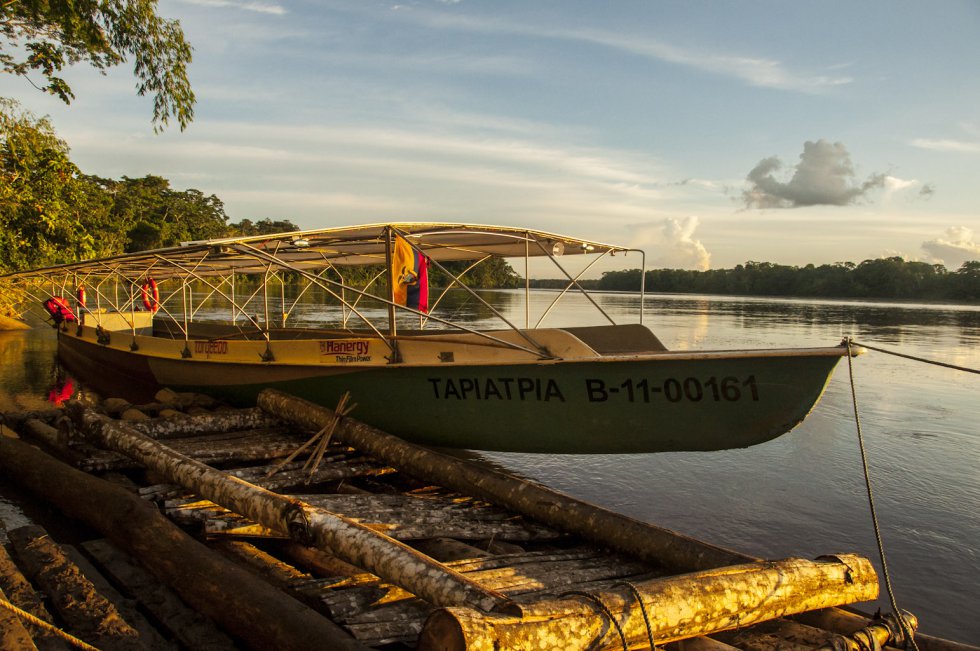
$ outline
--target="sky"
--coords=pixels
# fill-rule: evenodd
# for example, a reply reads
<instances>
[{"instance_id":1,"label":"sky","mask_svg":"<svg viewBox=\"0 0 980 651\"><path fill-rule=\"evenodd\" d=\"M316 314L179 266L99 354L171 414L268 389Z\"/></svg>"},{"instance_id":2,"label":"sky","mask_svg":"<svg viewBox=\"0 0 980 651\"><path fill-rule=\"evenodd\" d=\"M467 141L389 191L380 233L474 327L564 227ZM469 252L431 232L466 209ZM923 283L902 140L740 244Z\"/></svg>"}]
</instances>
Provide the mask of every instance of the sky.
<instances>
[{"instance_id":1,"label":"sky","mask_svg":"<svg viewBox=\"0 0 980 651\"><path fill-rule=\"evenodd\" d=\"M70 108L10 75L0 75L0 96L13 97L36 115L48 115L82 171L106 177L161 175L177 189L195 188L223 199L230 220L289 219L305 229L389 221L444 221L521 226L645 249L647 267L728 268L753 260L801 266L893 256L945 264L951 271L980 254L980 4L974 0L834 2L738 1L410 0L401 4L376 0L160 0L159 14L179 20L195 52L189 75L198 101L190 128L153 133L151 99L137 97L130 63L102 75L82 65L64 74L77 95Z\"/></svg>"}]
</instances>

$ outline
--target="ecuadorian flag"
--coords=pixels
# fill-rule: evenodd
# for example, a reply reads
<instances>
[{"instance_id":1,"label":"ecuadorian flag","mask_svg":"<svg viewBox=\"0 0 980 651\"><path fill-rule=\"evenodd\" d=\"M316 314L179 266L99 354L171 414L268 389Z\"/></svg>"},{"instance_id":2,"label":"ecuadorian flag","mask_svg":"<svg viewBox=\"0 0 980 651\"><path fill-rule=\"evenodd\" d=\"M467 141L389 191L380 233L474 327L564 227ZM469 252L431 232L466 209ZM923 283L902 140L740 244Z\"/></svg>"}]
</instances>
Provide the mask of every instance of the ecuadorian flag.
<instances>
[{"instance_id":1,"label":"ecuadorian flag","mask_svg":"<svg viewBox=\"0 0 980 651\"><path fill-rule=\"evenodd\" d=\"M428 277L427 273L428 261L426 256L416 251L400 236L395 236L394 247L392 254L392 268L394 283L394 302L417 310L424 313L428 313Z\"/></svg>"}]
</instances>

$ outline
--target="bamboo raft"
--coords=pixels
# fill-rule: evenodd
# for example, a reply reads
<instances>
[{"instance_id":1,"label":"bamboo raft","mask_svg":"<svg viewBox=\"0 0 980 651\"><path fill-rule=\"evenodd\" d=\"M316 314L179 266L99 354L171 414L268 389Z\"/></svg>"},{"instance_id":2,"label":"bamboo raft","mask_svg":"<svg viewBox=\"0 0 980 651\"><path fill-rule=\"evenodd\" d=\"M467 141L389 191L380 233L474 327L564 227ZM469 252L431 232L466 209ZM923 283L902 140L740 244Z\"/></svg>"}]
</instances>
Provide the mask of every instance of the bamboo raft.
<instances>
[{"instance_id":1,"label":"bamboo raft","mask_svg":"<svg viewBox=\"0 0 980 651\"><path fill-rule=\"evenodd\" d=\"M59 545L42 529L32 525L9 533L12 555L0 546L0 598L102 649L636 649L665 644L679 651L872 648L903 644L903 628L896 618L870 619L838 606L877 598L879 582L869 561L853 554L766 562L622 516L535 484L399 440L352 418L275 391L262 392L256 408L232 410L193 395L162 391L153 404L134 406L118 399L39 414L5 414L0 456L3 475L96 532L77 546ZM0 649L67 648L59 637L0 608ZM976 648L916 634L922 651L964 651Z\"/></svg>"}]
</instances>

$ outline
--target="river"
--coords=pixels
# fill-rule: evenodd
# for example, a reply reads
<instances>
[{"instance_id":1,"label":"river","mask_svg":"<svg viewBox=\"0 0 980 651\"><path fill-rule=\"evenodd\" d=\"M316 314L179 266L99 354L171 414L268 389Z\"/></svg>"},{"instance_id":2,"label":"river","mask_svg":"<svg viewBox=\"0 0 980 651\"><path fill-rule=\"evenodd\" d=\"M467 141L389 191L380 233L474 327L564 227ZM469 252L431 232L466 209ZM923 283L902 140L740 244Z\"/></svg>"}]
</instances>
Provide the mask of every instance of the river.
<instances>
[{"instance_id":1,"label":"river","mask_svg":"<svg viewBox=\"0 0 980 651\"><path fill-rule=\"evenodd\" d=\"M773 558L856 552L872 558L881 573L862 471L847 364L842 360L821 402L799 427L778 439L751 448L707 453L671 453L636 455L532 455L474 452L465 454L637 518L754 555ZM870 351L854 360L854 384L887 562L899 605L917 615L925 632L975 644L980 642L980 462L980 376ZM768 299L659 294L646 299L644 320L670 349L717 349L823 346L837 344L845 335L873 346L971 368L980 368L980 306ZM0 332L0 410L44 407L56 372L53 331ZM542 325L589 325L606 321L581 295L567 295ZM640 299L634 294L596 294L597 301L618 322L636 322ZM484 292L486 299L516 323L525 323L522 292ZM455 318L479 324L487 321L488 310L464 295L449 308ZM0 482L0 517L11 525L21 518L16 498ZM532 292L531 325L558 294ZM321 309L312 303L294 315L297 322L315 320ZM878 605L890 611L884 591Z\"/></svg>"}]
</instances>

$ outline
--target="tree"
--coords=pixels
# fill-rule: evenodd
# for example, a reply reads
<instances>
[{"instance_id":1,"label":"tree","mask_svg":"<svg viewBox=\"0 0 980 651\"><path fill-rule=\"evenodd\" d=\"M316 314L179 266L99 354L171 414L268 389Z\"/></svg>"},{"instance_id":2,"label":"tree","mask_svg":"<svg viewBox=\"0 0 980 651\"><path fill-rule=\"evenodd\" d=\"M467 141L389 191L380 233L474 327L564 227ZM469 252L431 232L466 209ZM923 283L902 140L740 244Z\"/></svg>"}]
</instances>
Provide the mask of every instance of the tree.
<instances>
[{"instance_id":1,"label":"tree","mask_svg":"<svg viewBox=\"0 0 980 651\"><path fill-rule=\"evenodd\" d=\"M980 300L980 261L966 261L953 275L956 288L954 296L959 299L975 301Z\"/></svg>"},{"instance_id":2,"label":"tree","mask_svg":"<svg viewBox=\"0 0 980 651\"><path fill-rule=\"evenodd\" d=\"M119 239L119 234L124 234L123 249L128 252L174 246L184 241L191 241L223 237L227 231L227 218L222 201L214 195L206 196L199 190L191 189L180 191L172 189L168 180L154 175L136 179L125 177L120 181L99 179L101 185L112 198L111 220L116 232L112 237Z\"/></svg>"},{"instance_id":3,"label":"tree","mask_svg":"<svg viewBox=\"0 0 980 651\"><path fill-rule=\"evenodd\" d=\"M79 170L69 158L67 145L55 135L49 121L21 111L14 101L0 99L0 271L7 272L88 258L103 253L99 240L90 230L90 226L107 216L109 202L97 186L79 175Z\"/></svg>"},{"instance_id":4,"label":"tree","mask_svg":"<svg viewBox=\"0 0 980 651\"><path fill-rule=\"evenodd\" d=\"M102 72L133 57L138 95L153 95L153 122L155 130L160 130L175 118L183 131L193 118L194 95L187 77L187 66L192 60L192 49L186 41L178 21L162 19L156 12L156 0L7 0L0 3L0 70L23 77L36 87L69 103L74 97L73 91L59 75L64 66L85 61ZM38 72L46 80L39 87L28 75Z\"/></svg>"},{"instance_id":5,"label":"tree","mask_svg":"<svg viewBox=\"0 0 980 651\"><path fill-rule=\"evenodd\" d=\"M229 224L229 236L244 236L263 235L299 231L300 227L294 224L289 220L273 220L266 218L254 223L248 219L244 219L236 223Z\"/></svg>"}]
</instances>

